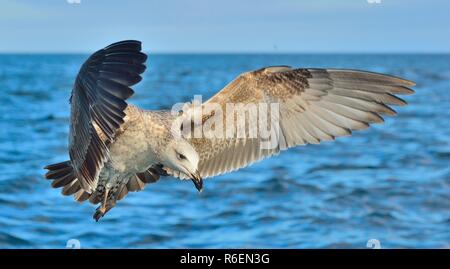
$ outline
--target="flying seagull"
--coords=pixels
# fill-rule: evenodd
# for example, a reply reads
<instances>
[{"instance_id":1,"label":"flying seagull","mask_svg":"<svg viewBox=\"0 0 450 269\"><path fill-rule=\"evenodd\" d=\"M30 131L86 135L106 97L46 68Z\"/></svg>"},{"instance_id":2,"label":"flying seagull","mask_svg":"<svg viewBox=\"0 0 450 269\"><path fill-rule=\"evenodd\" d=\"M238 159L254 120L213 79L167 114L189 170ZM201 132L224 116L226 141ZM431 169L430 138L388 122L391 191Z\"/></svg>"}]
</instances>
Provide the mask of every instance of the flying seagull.
<instances>
[{"instance_id":1,"label":"flying seagull","mask_svg":"<svg viewBox=\"0 0 450 269\"><path fill-rule=\"evenodd\" d=\"M82 66L75 81L70 99L71 109L69 144L70 160L46 166L46 178L51 179L53 188L62 188L62 195L74 195L76 201L82 202L86 200L99 205L93 217L97 221L129 192L142 190L146 184L156 182L162 176L172 176L182 179L191 179L198 191L203 189L203 179L235 170L294 146L318 143L338 137L350 135L352 130L366 129L370 124L383 122L381 115L396 115L390 105L406 105L405 101L394 95L415 93L409 87L415 86L413 82L401 78L375 73L355 70L296 68L285 66L268 67L241 74L211 98L195 108L192 104L178 114L170 111L150 111L141 109L125 102L133 93L131 87L139 82L144 71L147 57L143 52L139 41L128 40L112 44L92 54ZM272 147L262 147L262 137L250 137L245 131L243 137L193 137L178 135L173 130L180 120L196 114L198 109L214 103L224 110L229 103L236 104L279 104L277 117L268 116L269 121L277 120L279 126L275 135L278 144ZM197 122L191 121L191 126L196 127L224 115L206 111ZM183 131L183 123L178 128Z\"/></svg>"}]
</instances>

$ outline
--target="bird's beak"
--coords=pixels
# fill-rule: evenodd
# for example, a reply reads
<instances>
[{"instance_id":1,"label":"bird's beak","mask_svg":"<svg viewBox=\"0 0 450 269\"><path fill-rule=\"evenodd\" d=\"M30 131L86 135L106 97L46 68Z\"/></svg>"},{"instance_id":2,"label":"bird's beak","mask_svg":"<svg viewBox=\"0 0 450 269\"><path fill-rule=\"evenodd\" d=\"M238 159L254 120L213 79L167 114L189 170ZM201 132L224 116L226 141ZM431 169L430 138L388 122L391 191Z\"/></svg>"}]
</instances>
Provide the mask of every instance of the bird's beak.
<instances>
[{"instance_id":1,"label":"bird's beak","mask_svg":"<svg viewBox=\"0 0 450 269\"><path fill-rule=\"evenodd\" d=\"M198 170L195 171L197 172L190 174L190 177L196 188L200 193L203 189L203 179L202 179Z\"/></svg>"}]
</instances>

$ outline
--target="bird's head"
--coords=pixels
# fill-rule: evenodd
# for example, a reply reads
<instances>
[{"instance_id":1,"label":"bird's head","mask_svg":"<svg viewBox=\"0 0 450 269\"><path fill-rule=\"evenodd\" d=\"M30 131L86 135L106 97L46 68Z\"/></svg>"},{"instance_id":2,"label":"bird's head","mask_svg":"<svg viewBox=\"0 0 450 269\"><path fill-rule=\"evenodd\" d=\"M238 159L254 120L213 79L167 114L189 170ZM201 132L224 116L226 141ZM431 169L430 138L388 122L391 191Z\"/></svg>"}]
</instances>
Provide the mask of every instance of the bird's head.
<instances>
[{"instance_id":1,"label":"bird's head","mask_svg":"<svg viewBox=\"0 0 450 269\"><path fill-rule=\"evenodd\" d=\"M167 167L171 169L185 174L191 179L198 191L202 191L203 187L203 181L198 170L199 156L197 152L189 142L184 139L174 139L168 144L163 153L161 157L162 164Z\"/></svg>"}]
</instances>

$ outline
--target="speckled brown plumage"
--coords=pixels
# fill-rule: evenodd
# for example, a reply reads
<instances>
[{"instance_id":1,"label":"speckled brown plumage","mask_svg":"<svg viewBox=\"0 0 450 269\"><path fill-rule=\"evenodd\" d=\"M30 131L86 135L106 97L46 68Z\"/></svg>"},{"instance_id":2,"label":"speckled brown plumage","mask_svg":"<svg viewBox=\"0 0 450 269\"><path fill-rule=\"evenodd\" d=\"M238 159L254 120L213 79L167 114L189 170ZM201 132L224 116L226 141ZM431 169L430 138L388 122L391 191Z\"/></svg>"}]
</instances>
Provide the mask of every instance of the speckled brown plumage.
<instances>
[{"instance_id":1,"label":"speckled brown plumage","mask_svg":"<svg viewBox=\"0 0 450 269\"><path fill-rule=\"evenodd\" d=\"M235 170L294 146L318 143L338 137L350 135L353 130L365 129L372 123L384 122L382 116L397 114L390 106L407 104L396 94L411 94L413 82L392 76L356 70L322 69L296 69L286 66L278 66L262 68L255 71L243 73L199 107L189 106L179 116L167 111L146 111L125 102L133 93L131 86L140 81L145 68L146 55L141 52L141 43L137 41L122 41L111 45L93 54L82 66L75 82L71 97L71 117L69 143L70 160L46 166L46 178L53 180L52 187L61 188L64 195L74 195L76 200L82 202L88 200L95 204L101 203L93 217L98 220L129 192L142 190L146 184L158 181L160 177L170 175L180 178L192 178L197 189L202 190L201 177L210 177ZM227 137L228 126L222 129L220 137L183 137L177 137L171 128L182 129L179 125L180 119L188 120L195 129L196 125L189 117L214 104L224 113L213 111L200 115L200 128L219 119L224 123L231 117L231 122L236 123L240 111L227 111L228 104L241 105L240 110L244 110L244 136L240 138L236 131ZM272 148L262 148L262 137L254 137L250 135L258 125L246 116L253 104L269 106L275 104L279 112L275 118L265 114L268 125L277 124L278 128L274 134L277 144ZM182 165L174 165L174 155ZM184 150L190 160L178 150Z\"/></svg>"}]
</instances>

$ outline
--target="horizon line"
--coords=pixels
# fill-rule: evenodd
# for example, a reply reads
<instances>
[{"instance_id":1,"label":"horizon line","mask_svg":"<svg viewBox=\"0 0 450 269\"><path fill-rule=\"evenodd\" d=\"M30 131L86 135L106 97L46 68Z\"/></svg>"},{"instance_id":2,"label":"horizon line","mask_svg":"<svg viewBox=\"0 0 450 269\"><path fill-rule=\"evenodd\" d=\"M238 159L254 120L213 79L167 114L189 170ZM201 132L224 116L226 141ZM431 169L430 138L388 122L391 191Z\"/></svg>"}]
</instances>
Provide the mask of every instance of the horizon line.
<instances>
[{"instance_id":1,"label":"horizon line","mask_svg":"<svg viewBox=\"0 0 450 269\"><path fill-rule=\"evenodd\" d=\"M316 55L320 54L329 55L353 55L357 54L362 55L438 55L443 55L450 54L450 51L410 51L412 52L404 51L157 51L151 52L144 50L143 52L149 55L214 55L259 55L263 54L268 55ZM92 51L22 51L0 51L0 55L89 55L95 52L96 50Z\"/></svg>"}]
</instances>

